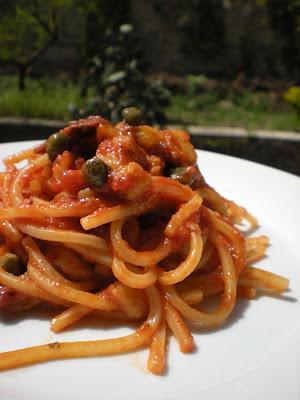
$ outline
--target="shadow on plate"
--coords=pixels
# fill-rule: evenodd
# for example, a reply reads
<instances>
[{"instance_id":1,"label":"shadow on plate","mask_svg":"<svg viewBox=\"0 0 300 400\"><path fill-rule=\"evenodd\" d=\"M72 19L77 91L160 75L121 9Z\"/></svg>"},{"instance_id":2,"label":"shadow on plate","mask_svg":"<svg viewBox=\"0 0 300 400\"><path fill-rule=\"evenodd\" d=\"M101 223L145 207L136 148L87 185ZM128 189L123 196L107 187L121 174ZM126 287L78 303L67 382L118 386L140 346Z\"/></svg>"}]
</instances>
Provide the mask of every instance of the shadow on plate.
<instances>
[{"instance_id":1,"label":"shadow on plate","mask_svg":"<svg viewBox=\"0 0 300 400\"><path fill-rule=\"evenodd\" d=\"M250 300L242 298L238 298L238 300L233 310L227 319L223 324L218 327L212 328L206 328L200 327L195 323L189 323L189 326L192 331L203 334L212 334L219 331L225 330L229 328L238 323L241 319L245 318L248 307L251 307L251 303L257 301L262 297L266 296L271 297L275 300L291 302L293 303L298 301L298 299L287 294L282 294L271 292L267 290L257 290L257 298ZM217 308L219 303L219 297L215 296L212 296L207 298L205 302L201 303L201 310L205 310L207 312L211 312ZM288 290L286 293L290 292Z\"/></svg>"}]
</instances>

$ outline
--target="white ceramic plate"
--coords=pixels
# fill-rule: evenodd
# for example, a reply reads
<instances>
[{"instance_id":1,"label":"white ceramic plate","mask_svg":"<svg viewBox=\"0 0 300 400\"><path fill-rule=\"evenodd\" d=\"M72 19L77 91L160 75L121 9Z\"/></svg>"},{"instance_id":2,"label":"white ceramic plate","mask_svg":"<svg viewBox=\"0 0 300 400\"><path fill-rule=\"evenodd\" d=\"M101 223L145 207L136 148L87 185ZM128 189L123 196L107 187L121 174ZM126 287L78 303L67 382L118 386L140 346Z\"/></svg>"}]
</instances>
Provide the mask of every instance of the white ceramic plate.
<instances>
[{"instance_id":1,"label":"white ceramic plate","mask_svg":"<svg viewBox=\"0 0 300 400\"><path fill-rule=\"evenodd\" d=\"M272 242L267 257L259 263L262 268L290 277L290 290L283 299L262 297L250 302L240 301L228 323L216 331L195 334L197 349L193 354L185 355L179 352L176 342L172 339L169 348L167 372L162 376L156 377L146 371L147 350L143 350L127 355L108 357L57 361L0 373L0 400L51 400L55 399L90 400L102 399L161 400L202 399L209 400L228 399L251 400L255 399L274 400L300 400L300 256L299 234L300 218L300 179L290 174L254 163L209 152L199 151L199 166L207 181L225 196L248 208L259 219L261 227L257 233L267 234ZM124 327L111 327L100 322L91 329L86 325L59 335L50 333L48 316L27 313L26 318L22 315L0 321L0 352L52 341L94 339L125 335L133 329ZM34 144L22 142L0 145L1 157Z\"/></svg>"}]
</instances>

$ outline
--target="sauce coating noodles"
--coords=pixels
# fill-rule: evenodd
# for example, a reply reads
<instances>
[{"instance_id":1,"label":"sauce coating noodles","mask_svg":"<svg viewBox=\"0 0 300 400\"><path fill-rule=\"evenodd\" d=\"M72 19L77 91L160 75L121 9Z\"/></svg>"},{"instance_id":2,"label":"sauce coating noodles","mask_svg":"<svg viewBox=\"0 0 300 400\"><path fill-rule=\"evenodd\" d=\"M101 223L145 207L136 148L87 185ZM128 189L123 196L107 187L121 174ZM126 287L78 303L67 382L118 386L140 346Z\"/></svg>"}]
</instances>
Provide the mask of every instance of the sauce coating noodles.
<instances>
[{"instance_id":1,"label":"sauce coating noodles","mask_svg":"<svg viewBox=\"0 0 300 400\"><path fill-rule=\"evenodd\" d=\"M114 126L100 116L94 116L86 119L72 122L42 145L13 155L4 160L5 170L0 177L0 307L10 311L18 312L47 303L58 311L51 323L51 331L58 333L93 312L99 318L111 317L125 323L136 320L141 325L135 332L124 337L102 340L50 343L0 354L0 370L4 370L50 360L118 354L149 346L148 370L161 375L166 364L167 335L174 335L182 352L192 352L195 342L187 322L191 321L204 329L214 328L224 323L233 310L240 297L255 298L258 290L280 293L288 289L289 280L251 265L264 257L268 244L267 236L247 237L237 226L246 222L249 231L256 229L257 221L246 209L223 197L206 182L196 164L196 154L187 133L182 131L160 130L144 125L131 125L125 120ZM207 311L201 302L211 296L219 296L219 305L212 311Z\"/></svg>"}]
</instances>

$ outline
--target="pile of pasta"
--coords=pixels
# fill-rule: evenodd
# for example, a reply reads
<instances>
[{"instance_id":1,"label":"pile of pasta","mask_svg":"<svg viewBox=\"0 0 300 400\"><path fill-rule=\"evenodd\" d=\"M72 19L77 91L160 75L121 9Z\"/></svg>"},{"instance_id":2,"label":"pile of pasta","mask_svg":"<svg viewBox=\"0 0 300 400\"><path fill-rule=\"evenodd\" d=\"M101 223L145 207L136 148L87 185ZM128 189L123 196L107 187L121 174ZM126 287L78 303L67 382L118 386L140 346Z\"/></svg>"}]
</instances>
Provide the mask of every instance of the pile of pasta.
<instances>
[{"instance_id":1,"label":"pile of pasta","mask_svg":"<svg viewBox=\"0 0 300 400\"><path fill-rule=\"evenodd\" d=\"M252 266L257 261L264 257L269 242L266 236L248 237L257 225L256 219L243 208L224 198L206 183L197 166L197 156L187 133L183 131L162 130L142 124L138 110L126 109L121 122L115 126L100 116L70 122L68 126L50 137L47 142L4 159L5 171L0 174L1 199L0 218L0 306L6 310L20 313L33 307L49 305L58 313L51 321L51 330L57 334L93 312L96 318L112 318L122 322L135 321L140 324L135 332L123 337L101 340L70 342L59 341L0 354L0 369L4 370L50 360L124 353L149 346L148 370L156 374L162 373L165 365L167 335L174 335L182 352L192 352L195 345L191 330L192 325L205 329L212 329L225 323L240 297L255 299L257 291L280 293L288 289L288 279ZM213 311L205 309L203 300L218 295L218 304ZM238 229L242 224L248 229Z\"/></svg>"}]
</instances>

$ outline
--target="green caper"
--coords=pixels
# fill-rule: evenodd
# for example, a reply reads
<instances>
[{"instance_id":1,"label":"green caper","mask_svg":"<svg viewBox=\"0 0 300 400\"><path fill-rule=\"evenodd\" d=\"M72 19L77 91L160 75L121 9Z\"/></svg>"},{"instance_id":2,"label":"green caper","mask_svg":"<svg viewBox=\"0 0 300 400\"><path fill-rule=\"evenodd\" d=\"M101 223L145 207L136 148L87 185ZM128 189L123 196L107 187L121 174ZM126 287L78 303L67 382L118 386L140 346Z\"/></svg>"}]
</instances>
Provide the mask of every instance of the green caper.
<instances>
[{"instance_id":1,"label":"green caper","mask_svg":"<svg viewBox=\"0 0 300 400\"><path fill-rule=\"evenodd\" d=\"M48 138L47 143L46 149L48 156L51 161L54 161L56 157L60 154L61 154L66 150L70 150L72 146L73 142L72 138L61 133L55 133Z\"/></svg>"},{"instance_id":2,"label":"green caper","mask_svg":"<svg viewBox=\"0 0 300 400\"><path fill-rule=\"evenodd\" d=\"M171 170L170 173L170 177L175 180L176 180L185 185L192 185L195 179L194 174L189 174L187 168L183 167L178 167L176 168Z\"/></svg>"},{"instance_id":3,"label":"green caper","mask_svg":"<svg viewBox=\"0 0 300 400\"><path fill-rule=\"evenodd\" d=\"M19 256L13 253L6 253L2 258L1 256L0 263L1 267L6 271L16 276L22 275L26 270L26 268Z\"/></svg>"},{"instance_id":4,"label":"green caper","mask_svg":"<svg viewBox=\"0 0 300 400\"><path fill-rule=\"evenodd\" d=\"M140 125L143 119L143 112L139 108L133 107L127 107L122 110L122 116L126 123L133 126Z\"/></svg>"},{"instance_id":5,"label":"green caper","mask_svg":"<svg viewBox=\"0 0 300 400\"><path fill-rule=\"evenodd\" d=\"M89 186L94 187L101 187L106 181L108 174L108 169L106 165L100 158L94 157L85 162L85 163L82 168L82 174L85 181Z\"/></svg>"}]
</instances>

